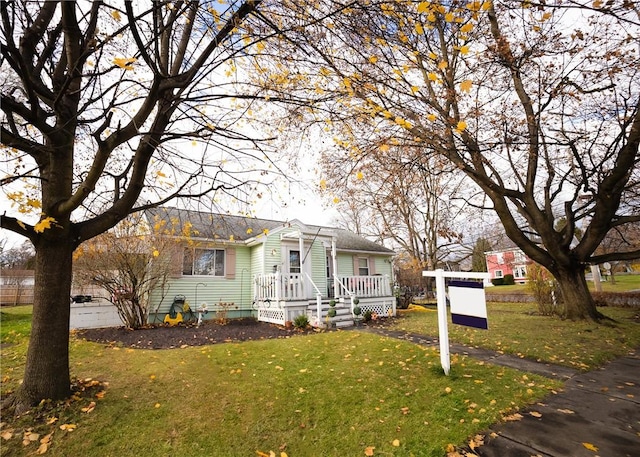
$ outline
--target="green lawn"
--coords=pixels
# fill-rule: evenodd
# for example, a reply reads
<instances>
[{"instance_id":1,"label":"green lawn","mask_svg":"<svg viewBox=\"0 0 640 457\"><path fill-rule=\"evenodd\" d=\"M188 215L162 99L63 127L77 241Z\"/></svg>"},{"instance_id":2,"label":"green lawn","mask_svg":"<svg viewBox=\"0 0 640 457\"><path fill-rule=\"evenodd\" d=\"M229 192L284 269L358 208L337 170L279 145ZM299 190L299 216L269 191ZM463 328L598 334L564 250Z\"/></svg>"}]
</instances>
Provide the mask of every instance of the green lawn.
<instances>
[{"instance_id":1,"label":"green lawn","mask_svg":"<svg viewBox=\"0 0 640 457\"><path fill-rule=\"evenodd\" d=\"M598 309L614 321L601 325L588 322L573 322L553 317L536 315L536 304L488 303L487 308L489 330L481 330L452 324L449 319L449 332L451 341L473 346L486 348L515 355L568 366L583 370L592 369L633 349L640 347L640 309L607 307ZM396 321L393 328L434 336L438 334L437 315L436 309L433 305L420 312L401 312L401 318Z\"/></svg>"},{"instance_id":2,"label":"green lawn","mask_svg":"<svg viewBox=\"0 0 640 457\"><path fill-rule=\"evenodd\" d=\"M49 456L257 456L257 451L290 457L311 456L362 456L368 447L375 447L375 455L396 456L443 456L449 444L459 445L518 408L537 401L561 385L556 381L463 357L453 356L451 376L443 376L436 348L424 348L407 342L356 331L345 331L293 337L289 339L220 344L171 350L135 350L71 339L71 370L87 386L95 385L90 395L78 396L66 406L43 406L32 414L2 425L2 457L34 454L43 439ZM24 323L29 308L2 313L3 342L2 355L2 397L17 387L22 375L27 332Z\"/></svg>"}]
</instances>

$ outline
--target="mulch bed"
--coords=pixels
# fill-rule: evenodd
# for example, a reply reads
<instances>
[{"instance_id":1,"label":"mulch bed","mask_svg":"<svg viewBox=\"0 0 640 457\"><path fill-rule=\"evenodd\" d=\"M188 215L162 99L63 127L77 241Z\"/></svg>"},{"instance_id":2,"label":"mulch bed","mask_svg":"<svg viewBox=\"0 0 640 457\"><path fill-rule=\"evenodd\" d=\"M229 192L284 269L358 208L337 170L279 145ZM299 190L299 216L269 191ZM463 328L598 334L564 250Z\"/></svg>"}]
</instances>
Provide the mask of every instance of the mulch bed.
<instances>
[{"instance_id":1,"label":"mulch bed","mask_svg":"<svg viewBox=\"0 0 640 457\"><path fill-rule=\"evenodd\" d=\"M133 348L146 349L165 349L214 344L220 343L281 338L287 338L298 335L327 331L309 328L302 330L292 328L288 329L277 325L258 321L252 318L243 318L241 319L232 319L223 325L210 320L205 322L199 327L192 325L183 325L169 326L164 324L151 326L143 329L132 330L122 327L76 330L75 334L78 338L96 342ZM373 327L384 326L392 319L386 318L362 325L366 327Z\"/></svg>"}]
</instances>

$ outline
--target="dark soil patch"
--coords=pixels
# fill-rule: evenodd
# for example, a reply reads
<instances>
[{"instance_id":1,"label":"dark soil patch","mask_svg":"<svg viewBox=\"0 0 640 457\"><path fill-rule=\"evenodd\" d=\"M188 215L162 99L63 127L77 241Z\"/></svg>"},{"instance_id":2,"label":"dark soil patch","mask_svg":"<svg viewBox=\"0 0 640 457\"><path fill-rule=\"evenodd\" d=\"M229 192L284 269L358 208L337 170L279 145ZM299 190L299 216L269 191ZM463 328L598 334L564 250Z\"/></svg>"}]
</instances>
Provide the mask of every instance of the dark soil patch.
<instances>
[{"instance_id":1,"label":"dark soil patch","mask_svg":"<svg viewBox=\"0 0 640 457\"><path fill-rule=\"evenodd\" d=\"M282 338L288 338L294 336L327 331L309 328L302 330L293 328L289 329L273 324L258 321L252 318L231 319L224 325L211 321L206 321L199 327L192 325L178 325L174 326L162 325L151 326L143 329L132 330L121 327L77 330L75 333L77 337L90 341L133 348L145 349L165 349L233 342ZM384 326L392 319L386 318L362 325L365 327L375 327Z\"/></svg>"}]
</instances>

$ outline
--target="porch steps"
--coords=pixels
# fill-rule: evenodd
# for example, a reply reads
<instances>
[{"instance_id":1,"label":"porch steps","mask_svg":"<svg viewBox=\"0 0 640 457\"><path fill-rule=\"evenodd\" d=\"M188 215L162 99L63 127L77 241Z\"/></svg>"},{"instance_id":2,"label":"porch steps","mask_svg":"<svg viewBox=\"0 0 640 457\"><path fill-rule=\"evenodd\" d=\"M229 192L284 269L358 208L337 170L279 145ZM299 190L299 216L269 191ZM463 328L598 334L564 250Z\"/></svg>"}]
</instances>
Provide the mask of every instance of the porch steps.
<instances>
[{"instance_id":1,"label":"porch steps","mask_svg":"<svg viewBox=\"0 0 640 457\"><path fill-rule=\"evenodd\" d=\"M337 303L335 307L336 311L336 316L332 318L328 318L328 312L330 308L329 300L323 300L321 306L321 317L319 325L314 325L317 327L326 328L327 326L337 328L350 327L355 325L349 304ZM317 305L315 300L311 300L307 309L307 313L310 322L315 323L317 322Z\"/></svg>"}]
</instances>

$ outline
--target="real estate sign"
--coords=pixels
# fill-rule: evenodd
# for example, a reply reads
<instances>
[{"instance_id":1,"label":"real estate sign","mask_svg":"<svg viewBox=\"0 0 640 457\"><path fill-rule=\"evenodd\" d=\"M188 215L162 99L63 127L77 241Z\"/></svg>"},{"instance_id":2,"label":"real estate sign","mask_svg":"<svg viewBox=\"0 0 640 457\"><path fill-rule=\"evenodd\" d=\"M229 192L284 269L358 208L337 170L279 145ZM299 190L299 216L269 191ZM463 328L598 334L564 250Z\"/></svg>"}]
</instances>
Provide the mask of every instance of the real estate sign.
<instances>
[{"instance_id":1,"label":"real estate sign","mask_svg":"<svg viewBox=\"0 0 640 457\"><path fill-rule=\"evenodd\" d=\"M483 283L472 281L449 281L448 291L452 321L455 324L482 329L488 329L486 302Z\"/></svg>"},{"instance_id":2,"label":"real estate sign","mask_svg":"<svg viewBox=\"0 0 640 457\"><path fill-rule=\"evenodd\" d=\"M447 311L447 295L445 278L468 279L488 279L490 274L484 273L446 272L440 268L434 271L423 271L423 276L435 277L436 283L440 354L441 364L446 376L450 371L450 352L448 332ZM456 291L456 286L449 287L449 295L453 287L455 299L451 300L452 314L454 309L454 300L460 305L456 309L460 316L464 316L463 320L478 322L483 319L486 323L486 303L484 300L484 291L482 283L474 283L480 286L475 285L470 287L464 287L457 286L460 290ZM475 304L474 300L479 298L481 292L484 312L482 313L475 310ZM474 289L472 292L468 289Z\"/></svg>"}]
</instances>

